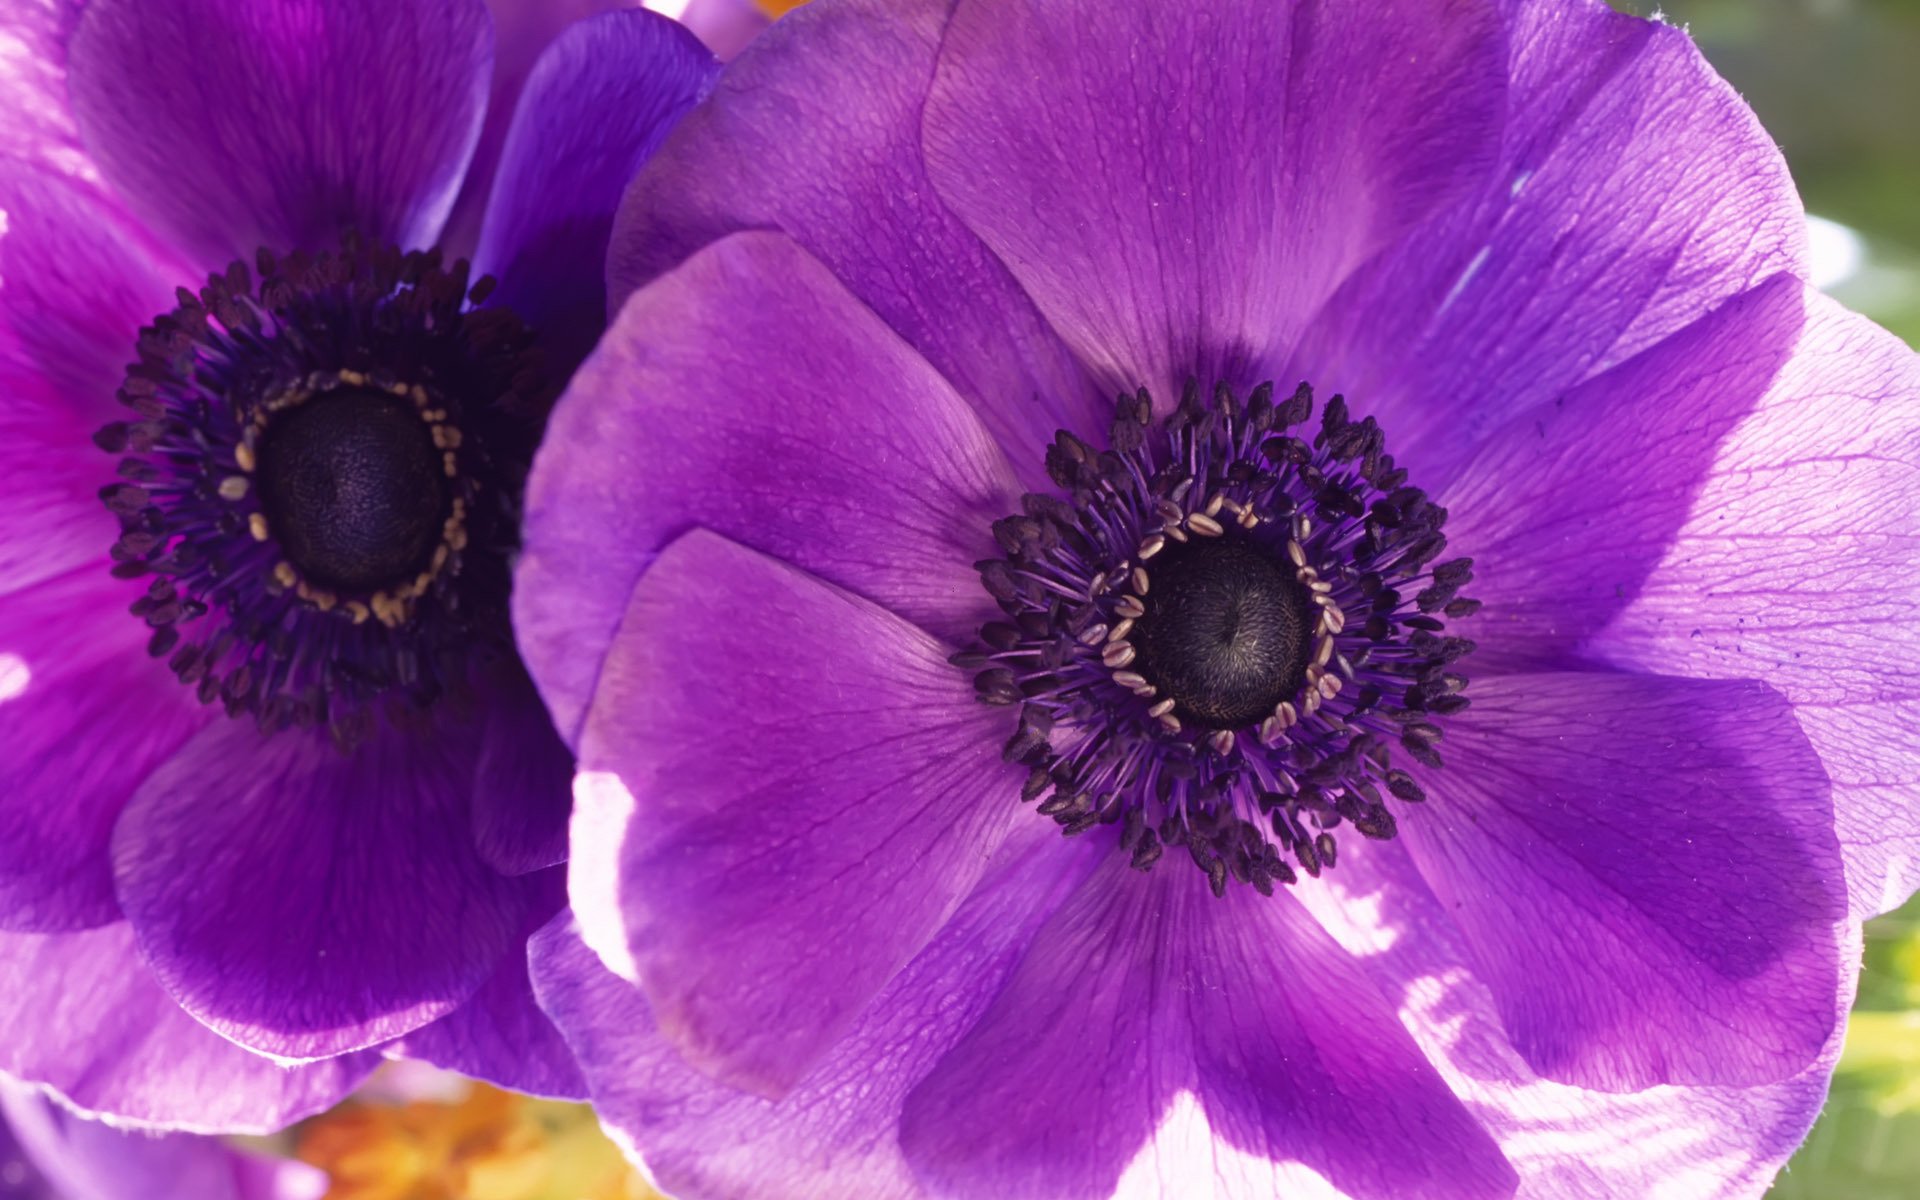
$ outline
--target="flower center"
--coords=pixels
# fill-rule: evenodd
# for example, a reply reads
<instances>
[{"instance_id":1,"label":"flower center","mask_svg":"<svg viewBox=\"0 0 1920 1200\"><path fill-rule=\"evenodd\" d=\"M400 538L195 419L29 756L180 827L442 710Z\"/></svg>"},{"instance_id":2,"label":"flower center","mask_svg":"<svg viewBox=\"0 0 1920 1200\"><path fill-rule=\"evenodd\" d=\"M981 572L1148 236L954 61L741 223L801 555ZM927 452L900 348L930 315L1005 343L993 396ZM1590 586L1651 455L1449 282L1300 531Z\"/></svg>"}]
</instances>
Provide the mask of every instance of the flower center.
<instances>
[{"instance_id":1,"label":"flower center","mask_svg":"<svg viewBox=\"0 0 1920 1200\"><path fill-rule=\"evenodd\" d=\"M142 331L120 398L136 417L99 430L95 442L120 458L118 482L100 491L122 528L112 552L116 577L152 579L131 611L154 630L147 648L200 696L267 728L323 725L345 749L363 737L377 714L400 721L467 687L474 672L513 653L506 606L519 498L548 400L532 335L509 310L483 307L490 281L468 287L466 263L349 239L338 252L258 256L258 277L237 262Z\"/></svg>"},{"instance_id":2,"label":"flower center","mask_svg":"<svg viewBox=\"0 0 1920 1200\"><path fill-rule=\"evenodd\" d=\"M1151 599L1129 636L1138 653L1136 670L1175 702L1174 713L1208 729L1230 729L1256 722L1298 692L1310 656L1312 626L1317 613L1290 565L1245 535L1199 538L1169 547L1151 564Z\"/></svg>"},{"instance_id":3,"label":"flower center","mask_svg":"<svg viewBox=\"0 0 1920 1200\"><path fill-rule=\"evenodd\" d=\"M441 453L433 441L433 426L400 397L366 388L340 387L277 413L267 425L257 450L262 511L286 555L306 579L329 588L367 591L402 583L426 567L451 503Z\"/></svg>"},{"instance_id":4,"label":"flower center","mask_svg":"<svg viewBox=\"0 0 1920 1200\"><path fill-rule=\"evenodd\" d=\"M1333 865L1341 824L1370 839L1392 838L1398 826L1387 801L1422 802L1425 788L1393 759L1397 751L1427 770L1440 768L1441 719L1468 706L1458 665L1474 643L1445 633L1446 621L1471 616L1479 604L1457 594L1472 578L1470 559L1439 563L1446 515L1395 465L1375 420L1354 421L1337 395L1310 436L1313 394L1305 384L1279 404L1264 384L1241 402L1223 386L1207 404L1190 384L1177 410L1156 424L1147 393L1120 397L1105 451L1061 431L1046 458L1060 495L1025 495L1022 512L993 526L1004 557L980 563L982 581L1005 615L981 627L978 647L956 655L985 703L1020 706L1003 756L1030 769L1021 795L1073 836L1114 825L1117 844L1140 870L1150 869L1170 847L1183 847L1220 895L1231 877L1265 892Z\"/></svg>"}]
</instances>

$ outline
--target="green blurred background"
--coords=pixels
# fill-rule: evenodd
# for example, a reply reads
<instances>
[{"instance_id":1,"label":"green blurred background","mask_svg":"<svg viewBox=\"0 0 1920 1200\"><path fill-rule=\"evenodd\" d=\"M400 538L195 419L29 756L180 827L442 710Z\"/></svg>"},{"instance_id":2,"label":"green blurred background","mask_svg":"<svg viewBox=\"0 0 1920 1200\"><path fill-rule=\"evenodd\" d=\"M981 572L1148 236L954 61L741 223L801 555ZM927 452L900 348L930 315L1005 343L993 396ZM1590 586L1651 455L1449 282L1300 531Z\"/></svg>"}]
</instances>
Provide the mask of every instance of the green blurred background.
<instances>
[{"instance_id":1,"label":"green blurred background","mask_svg":"<svg viewBox=\"0 0 1920 1200\"><path fill-rule=\"evenodd\" d=\"M1707 57L1747 100L1784 150L1814 224L1817 281L1839 299L1920 346L1920 0L1616 0L1616 6L1645 15L1658 11L1689 30ZM1868 925L1865 968L1842 1062L1826 1112L1771 1194L1774 1200L1920 1200L1920 901Z\"/></svg>"}]
</instances>

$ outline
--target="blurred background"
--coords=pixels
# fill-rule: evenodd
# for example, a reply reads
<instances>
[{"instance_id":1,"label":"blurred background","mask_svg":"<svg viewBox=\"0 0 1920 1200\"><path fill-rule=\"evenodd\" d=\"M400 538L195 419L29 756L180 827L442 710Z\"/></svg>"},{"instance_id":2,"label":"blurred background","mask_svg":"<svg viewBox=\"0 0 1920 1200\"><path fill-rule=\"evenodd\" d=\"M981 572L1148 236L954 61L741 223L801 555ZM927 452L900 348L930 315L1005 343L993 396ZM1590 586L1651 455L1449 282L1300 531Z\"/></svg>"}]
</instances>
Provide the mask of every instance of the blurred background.
<instances>
[{"instance_id":1,"label":"blurred background","mask_svg":"<svg viewBox=\"0 0 1920 1200\"><path fill-rule=\"evenodd\" d=\"M1669 22L1687 28L1707 58L1741 93L1783 148L1809 213L1818 286L1920 347L1920 0L1615 0L1615 6L1644 16L1659 11ZM1770 1193L1770 1200L1911 1200L1920 1195L1920 901L1868 925L1866 963L1840 1069L1823 1119Z\"/></svg>"}]
</instances>

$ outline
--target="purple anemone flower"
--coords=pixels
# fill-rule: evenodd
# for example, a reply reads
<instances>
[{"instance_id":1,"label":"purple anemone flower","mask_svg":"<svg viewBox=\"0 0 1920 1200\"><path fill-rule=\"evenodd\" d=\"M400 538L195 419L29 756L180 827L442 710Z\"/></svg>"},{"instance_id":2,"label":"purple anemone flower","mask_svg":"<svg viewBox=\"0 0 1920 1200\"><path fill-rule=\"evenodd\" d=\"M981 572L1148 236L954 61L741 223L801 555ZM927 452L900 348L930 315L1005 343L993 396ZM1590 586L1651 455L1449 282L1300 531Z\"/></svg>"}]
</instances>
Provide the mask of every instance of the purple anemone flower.
<instances>
[{"instance_id":1,"label":"purple anemone flower","mask_svg":"<svg viewBox=\"0 0 1920 1200\"><path fill-rule=\"evenodd\" d=\"M1920 372L1905 346L1804 286L1803 214L1773 144L1681 32L1585 2L818 0L761 35L628 190L609 252L619 315L560 403L532 474L514 606L522 653L578 759L570 881L573 914L534 939L535 989L579 1056L597 1108L672 1193L684 1196L1352 1196L1368 1200L1758 1194L1820 1107L1856 974L1858 920L1904 898L1916 880L1916 526Z\"/></svg>"},{"instance_id":2,"label":"purple anemone flower","mask_svg":"<svg viewBox=\"0 0 1920 1200\"><path fill-rule=\"evenodd\" d=\"M239 1151L216 1138L187 1134L156 1134L118 1129L76 1116L22 1085L0 1080L0 1200L147 1200L154 1197L190 1197L194 1200L322 1200L329 1183L322 1171L302 1163Z\"/></svg>"},{"instance_id":3,"label":"purple anemone flower","mask_svg":"<svg viewBox=\"0 0 1920 1200\"><path fill-rule=\"evenodd\" d=\"M462 0L3 1L0 72L8 118L0 146L0 858L0 1070L47 1086L80 1110L180 1128L267 1128L327 1105L367 1072L380 1046L536 1092L577 1093L570 1055L531 1003L524 939L562 905L570 760L514 652L506 606L521 487L551 399L605 323L604 248L621 188L718 70L696 40L664 17L600 4Z\"/></svg>"}]
</instances>

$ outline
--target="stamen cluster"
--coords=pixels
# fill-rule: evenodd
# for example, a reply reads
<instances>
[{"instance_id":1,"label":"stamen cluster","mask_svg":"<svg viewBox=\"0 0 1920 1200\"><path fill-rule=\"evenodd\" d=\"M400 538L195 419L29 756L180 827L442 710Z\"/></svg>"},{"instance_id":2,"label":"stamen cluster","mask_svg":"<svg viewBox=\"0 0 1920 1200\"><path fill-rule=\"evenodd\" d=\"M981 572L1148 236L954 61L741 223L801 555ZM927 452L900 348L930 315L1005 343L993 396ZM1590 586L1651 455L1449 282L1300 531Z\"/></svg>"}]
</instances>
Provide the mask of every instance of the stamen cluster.
<instances>
[{"instance_id":1,"label":"stamen cluster","mask_svg":"<svg viewBox=\"0 0 1920 1200\"><path fill-rule=\"evenodd\" d=\"M351 236L338 253L258 254L254 271L237 261L141 331L119 398L135 415L99 430L95 443L121 457L117 481L100 492L122 527L112 552L116 577L152 579L131 611L154 630L147 648L207 703L219 700L231 715L252 714L264 729L325 725L345 747L369 730L376 705L397 720L462 687L472 658L511 653L506 608L518 497L547 403L533 336L510 310L482 308L491 280L469 286L465 261L444 268L438 253L365 245ZM336 536L332 491L350 489L310 447L286 448L298 438L365 438L371 420L418 458L427 487L404 499L400 551L374 544L365 555L374 575L316 571L311 562L338 553L306 549ZM317 492L323 497L294 515L275 497ZM293 485L272 475L275 450L302 473ZM376 510L368 528L382 534L393 521Z\"/></svg>"},{"instance_id":2,"label":"stamen cluster","mask_svg":"<svg viewBox=\"0 0 1920 1200\"><path fill-rule=\"evenodd\" d=\"M1440 767L1441 719L1468 706L1458 665L1474 643L1445 633L1447 619L1469 616L1479 604L1458 594L1473 576L1467 558L1443 562L1445 513L1395 465L1375 419L1351 420L1343 397L1333 397L1308 441L1313 395L1305 383L1282 402L1265 383L1241 402L1223 385L1207 403L1190 383L1177 409L1156 427L1147 391L1119 398L1105 452L1062 430L1047 453L1047 469L1062 495L1024 495L1021 513L993 525L1004 556L978 564L983 581L1005 616L982 627L979 647L954 658L975 671L976 692L984 702L1021 708L1003 755L1031 769L1021 794L1071 835L1114 824L1134 866L1146 871L1171 847L1184 847L1219 895L1232 877L1262 892L1334 865L1334 828L1346 822L1368 839L1392 838L1397 823L1385 800L1422 802L1425 790L1391 759L1395 747L1426 766ZM1181 716L1193 704L1141 659L1141 622L1183 619L1178 612L1155 613L1155 560L1177 545L1231 538L1293 573L1280 603L1298 603L1302 662L1275 665L1299 685L1257 718L1226 724Z\"/></svg>"}]
</instances>

